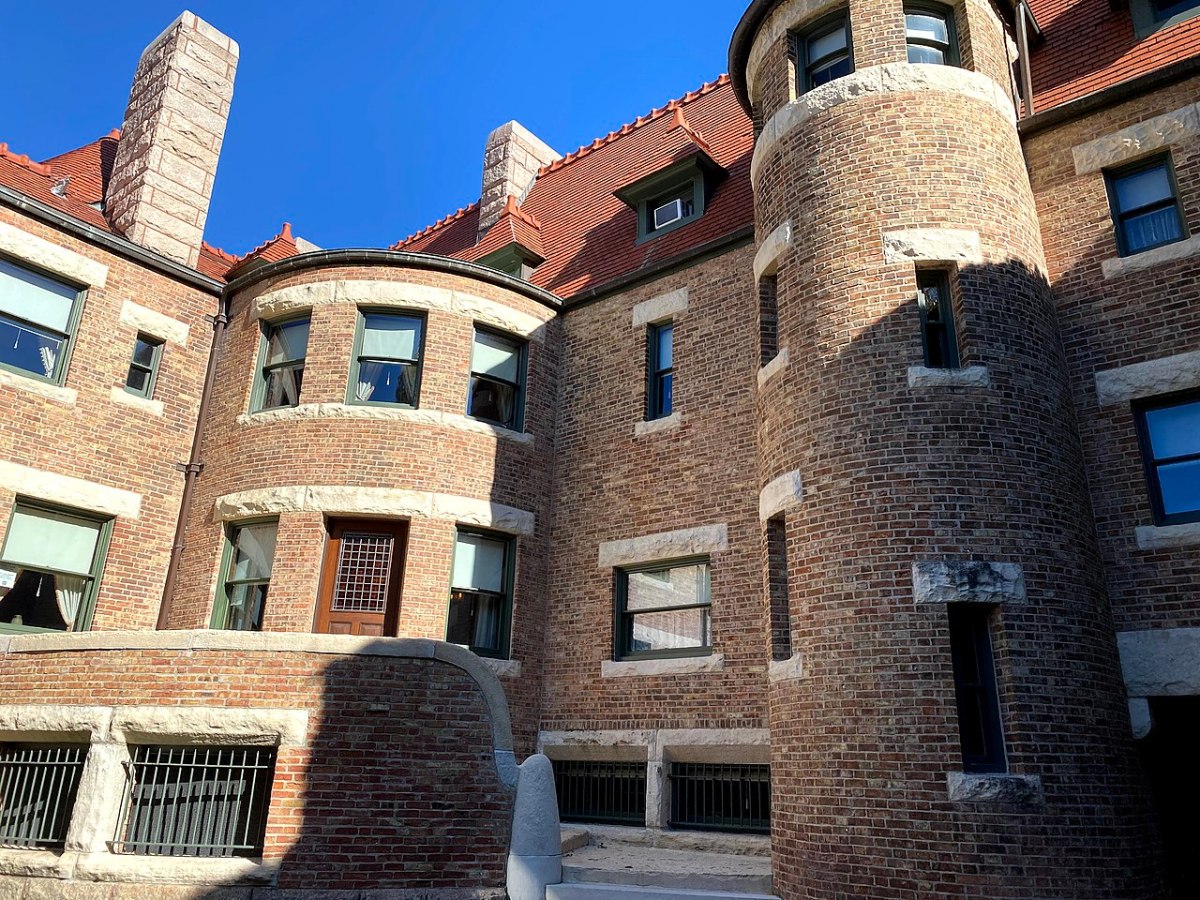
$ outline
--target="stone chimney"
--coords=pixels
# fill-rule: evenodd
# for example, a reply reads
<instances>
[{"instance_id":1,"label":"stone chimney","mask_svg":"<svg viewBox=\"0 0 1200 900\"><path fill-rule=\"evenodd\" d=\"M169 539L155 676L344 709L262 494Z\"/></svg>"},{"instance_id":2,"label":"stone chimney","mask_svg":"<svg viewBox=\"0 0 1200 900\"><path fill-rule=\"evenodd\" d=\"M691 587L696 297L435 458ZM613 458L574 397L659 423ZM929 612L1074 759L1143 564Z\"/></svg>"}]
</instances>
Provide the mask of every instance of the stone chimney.
<instances>
[{"instance_id":1,"label":"stone chimney","mask_svg":"<svg viewBox=\"0 0 1200 900\"><path fill-rule=\"evenodd\" d=\"M239 45L187 10L144 50L136 71L104 207L108 220L131 241L192 267L197 263L219 156L229 112L239 52Z\"/></svg>"},{"instance_id":2,"label":"stone chimney","mask_svg":"<svg viewBox=\"0 0 1200 900\"><path fill-rule=\"evenodd\" d=\"M479 219L479 236L483 235L501 216L509 196L514 195L520 200L535 179L539 169L562 156L543 142L516 121L511 121L493 131L488 137L485 152Z\"/></svg>"}]
</instances>

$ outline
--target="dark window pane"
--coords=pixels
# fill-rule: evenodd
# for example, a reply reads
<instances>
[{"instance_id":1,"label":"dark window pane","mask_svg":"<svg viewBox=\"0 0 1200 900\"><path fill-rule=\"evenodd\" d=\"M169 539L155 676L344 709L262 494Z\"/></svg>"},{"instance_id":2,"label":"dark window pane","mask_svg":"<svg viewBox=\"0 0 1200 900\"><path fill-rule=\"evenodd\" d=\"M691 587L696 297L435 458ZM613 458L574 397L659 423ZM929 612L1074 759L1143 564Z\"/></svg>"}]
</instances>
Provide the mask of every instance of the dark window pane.
<instances>
[{"instance_id":1,"label":"dark window pane","mask_svg":"<svg viewBox=\"0 0 1200 900\"><path fill-rule=\"evenodd\" d=\"M360 360L354 397L361 402L391 403L415 406L417 399L417 385L419 374L418 366L413 363L372 361Z\"/></svg>"},{"instance_id":2,"label":"dark window pane","mask_svg":"<svg viewBox=\"0 0 1200 900\"><path fill-rule=\"evenodd\" d=\"M1119 211L1128 212L1153 204L1172 199L1173 195L1167 169L1163 164L1138 172L1118 178L1114 183Z\"/></svg>"},{"instance_id":3,"label":"dark window pane","mask_svg":"<svg viewBox=\"0 0 1200 900\"><path fill-rule=\"evenodd\" d=\"M1155 460L1168 459L1200 453L1200 400L1147 411L1145 417Z\"/></svg>"},{"instance_id":4,"label":"dark window pane","mask_svg":"<svg viewBox=\"0 0 1200 900\"><path fill-rule=\"evenodd\" d=\"M673 367L673 325L665 325L657 328L657 348L656 369L661 371Z\"/></svg>"},{"instance_id":5,"label":"dark window pane","mask_svg":"<svg viewBox=\"0 0 1200 900\"><path fill-rule=\"evenodd\" d=\"M516 402L517 392L514 386L473 376L471 380L468 410L469 415L507 427L514 427L516 416Z\"/></svg>"},{"instance_id":6,"label":"dark window pane","mask_svg":"<svg viewBox=\"0 0 1200 900\"><path fill-rule=\"evenodd\" d=\"M1158 472L1163 504L1163 512L1168 515L1200 511L1200 459L1160 466Z\"/></svg>"},{"instance_id":7,"label":"dark window pane","mask_svg":"<svg viewBox=\"0 0 1200 900\"><path fill-rule=\"evenodd\" d=\"M268 372L265 386L263 408L267 409L294 406L298 405L303 376L303 366L281 368Z\"/></svg>"},{"instance_id":8,"label":"dark window pane","mask_svg":"<svg viewBox=\"0 0 1200 900\"><path fill-rule=\"evenodd\" d=\"M941 49L925 45L909 44L907 49L908 53L908 59L909 63L936 64L942 65L946 64L945 52Z\"/></svg>"},{"instance_id":9,"label":"dark window pane","mask_svg":"<svg viewBox=\"0 0 1200 900\"><path fill-rule=\"evenodd\" d=\"M86 581L82 577L44 573L28 569L19 569L13 583L0 601L0 622L22 625L29 627L59 630L68 630L69 624L64 615L64 609L74 617L73 612L78 610L79 600L86 588Z\"/></svg>"},{"instance_id":10,"label":"dark window pane","mask_svg":"<svg viewBox=\"0 0 1200 900\"><path fill-rule=\"evenodd\" d=\"M271 327L266 362L268 366L288 361L296 361L304 359L308 341L310 321L306 319Z\"/></svg>"},{"instance_id":11,"label":"dark window pane","mask_svg":"<svg viewBox=\"0 0 1200 900\"><path fill-rule=\"evenodd\" d=\"M51 333L38 330L0 315L0 363L47 378L53 378L58 368L65 339Z\"/></svg>"},{"instance_id":12,"label":"dark window pane","mask_svg":"<svg viewBox=\"0 0 1200 900\"><path fill-rule=\"evenodd\" d=\"M149 342L144 339L139 337L135 342L135 346L132 361L136 364L148 368L153 365L155 350L157 344Z\"/></svg>"},{"instance_id":13,"label":"dark window pane","mask_svg":"<svg viewBox=\"0 0 1200 900\"><path fill-rule=\"evenodd\" d=\"M630 651L634 653L669 650L699 649L710 646L710 617L708 608L636 614L632 616L632 637Z\"/></svg>"},{"instance_id":14,"label":"dark window pane","mask_svg":"<svg viewBox=\"0 0 1200 900\"><path fill-rule=\"evenodd\" d=\"M1195 0L1150 0L1156 21L1163 21L1200 6Z\"/></svg>"},{"instance_id":15,"label":"dark window pane","mask_svg":"<svg viewBox=\"0 0 1200 900\"><path fill-rule=\"evenodd\" d=\"M452 592L447 622L447 641L480 650L499 653L503 609L503 598L495 595L457 590Z\"/></svg>"},{"instance_id":16,"label":"dark window pane","mask_svg":"<svg viewBox=\"0 0 1200 900\"><path fill-rule=\"evenodd\" d=\"M658 395L657 399L658 407L658 414L661 416L668 416L672 411L672 399L673 375L669 373L660 377L658 383Z\"/></svg>"},{"instance_id":17,"label":"dark window pane","mask_svg":"<svg viewBox=\"0 0 1200 900\"><path fill-rule=\"evenodd\" d=\"M1140 215L1136 215L1124 220L1123 227L1127 252L1133 253L1178 240L1182 237L1176 206L1172 205L1165 208Z\"/></svg>"},{"instance_id":18,"label":"dark window pane","mask_svg":"<svg viewBox=\"0 0 1200 900\"><path fill-rule=\"evenodd\" d=\"M233 584L229 589L229 601L226 628L230 630L255 631L262 631L262 618L269 585L265 583Z\"/></svg>"},{"instance_id":19,"label":"dark window pane","mask_svg":"<svg viewBox=\"0 0 1200 900\"><path fill-rule=\"evenodd\" d=\"M128 371L126 385L130 390L138 394L145 395L149 392L150 371L131 365Z\"/></svg>"},{"instance_id":20,"label":"dark window pane","mask_svg":"<svg viewBox=\"0 0 1200 900\"><path fill-rule=\"evenodd\" d=\"M816 87L836 79L850 74L852 72L850 58L846 56L841 58L823 63L820 67L811 70L809 78L811 87Z\"/></svg>"}]
</instances>

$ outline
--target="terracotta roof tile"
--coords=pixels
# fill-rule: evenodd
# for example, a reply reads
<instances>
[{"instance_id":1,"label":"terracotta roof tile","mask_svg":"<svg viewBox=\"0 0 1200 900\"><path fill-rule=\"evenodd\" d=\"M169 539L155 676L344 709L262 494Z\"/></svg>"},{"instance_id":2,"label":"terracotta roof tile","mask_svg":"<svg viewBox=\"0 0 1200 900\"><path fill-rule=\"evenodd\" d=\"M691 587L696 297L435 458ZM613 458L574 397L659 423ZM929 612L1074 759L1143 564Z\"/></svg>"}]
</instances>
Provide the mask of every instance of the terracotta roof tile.
<instances>
[{"instance_id":1,"label":"terracotta roof tile","mask_svg":"<svg viewBox=\"0 0 1200 900\"><path fill-rule=\"evenodd\" d=\"M57 178L68 177L67 195L88 204L102 202L116 156L120 133L120 129L113 129L109 134L81 147L43 161L43 165Z\"/></svg>"},{"instance_id":2,"label":"terracotta roof tile","mask_svg":"<svg viewBox=\"0 0 1200 900\"><path fill-rule=\"evenodd\" d=\"M527 251L524 255L534 257L539 265L545 258L544 246L541 237L541 223L529 213L521 209L515 196L510 195L506 200L506 204L501 216L476 246L465 251L463 257L470 260L479 260L497 251L515 244Z\"/></svg>"}]
</instances>

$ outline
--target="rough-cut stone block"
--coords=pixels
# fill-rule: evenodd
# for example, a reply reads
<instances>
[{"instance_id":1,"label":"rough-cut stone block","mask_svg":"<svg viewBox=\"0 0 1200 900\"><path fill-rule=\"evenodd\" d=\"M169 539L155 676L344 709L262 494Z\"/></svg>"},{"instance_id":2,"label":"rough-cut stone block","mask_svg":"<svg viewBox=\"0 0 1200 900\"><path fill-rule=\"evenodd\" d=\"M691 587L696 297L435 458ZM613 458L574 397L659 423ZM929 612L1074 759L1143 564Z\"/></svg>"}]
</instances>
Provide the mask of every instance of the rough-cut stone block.
<instances>
[{"instance_id":1,"label":"rough-cut stone block","mask_svg":"<svg viewBox=\"0 0 1200 900\"><path fill-rule=\"evenodd\" d=\"M632 312L632 327L637 328L642 328L652 323L664 321L685 312L688 306L688 289L684 287L643 301L635 305Z\"/></svg>"},{"instance_id":2,"label":"rough-cut stone block","mask_svg":"<svg viewBox=\"0 0 1200 900\"><path fill-rule=\"evenodd\" d=\"M677 429L682 425L682 412L677 410L667 416L656 419L636 422L634 428L634 436L639 438Z\"/></svg>"},{"instance_id":3,"label":"rough-cut stone block","mask_svg":"<svg viewBox=\"0 0 1200 900\"><path fill-rule=\"evenodd\" d=\"M982 262L982 252L978 232L966 229L929 228L925 229L907 229L882 232L884 258L890 263L921 262L954 262L966 264Z\"/></svg>"},{"instance_id":4,"label":"rough-cut stone block","mask_svg":"<svg viewBox=\"0 0 1200 900\"><path fill-rule=\"evenodd\" d=\"M950 387L973 388L990 388L992 384L988 369L984 366L971 366L960 368L929 368L921 366L909 367L907 374L909 388L929 388Z\"/></svg>"},{"instance_id":5,"label":"rough-cut stone block","mask_svg":"<svg viewBox=\"0 0 1200 900\"><path fill-rule=\"evenodd\" d=\"M1195 103L1148 119L1073 148L1072 152L1076 174L1081 175L1099 172L1105 168L1117 166L1166 147L1193 139L1200 134L1200 110Z\"/></svg>"},{"instance_id":6,"label":"rough-cut stone block","mask_svg":"<svg viewBox=\"0 0 1200 900\"><path fill-rule=\"evenodd\" d=\"M1186 523L1172 526L1140 526L1134 531L1138 548L1144 550L1158 550L1200 546L1200 523Z\"/></svg>"},{"instance_id":7,"label":"rough-cut stone block","mask_svg":"<svg viewBox=\"0 0 1200 900\"><path fill-rule=\"evenodd\" d=\"M484 156L484 167L479 214L479 235L481 236L500 218L508 196L522 197L534 179L538 170L562 156L514 120L495 129L487 138Z\"/></svg>"},{"instance_id":8,"label":"rough-cut stone block","mask_svg":"<svg viewBox=\"0 0 1200 900\"><path fill-rule=\"evenodd\" d=\"M647 535L631 539L600 543L597 566L602 569L609 569L616 566L640 564L722 552L729 549L726 524L718 524Z\"/></svg>"},{"instance_id":9,"label":"rough-cut stone block","mask_svg":"<svg viewBox=\"0 0 1200 900\"><path fill-rule=\"evenodd\" d=\"M107 515L136 519L140 516L142 496L133 492L98 484L78 478L50 472L7 461L0 461L0 486L17 494Z\"/></svg>"},{"instance_id":10,"label":"rough-cut stone block","mask_svg":"<svg viewBox=\"0 0 1200 900\"><path fill-rule=\"evenodd\" d=\"M1190 258L1200 254L1200 235L1195 235L1186 239L1124 257L1115 257L1101 261L1101 266L1104 279L1111 279L1153 267Z\"/></svg>"},{"instance_id":11,"label":"rough-cut stone block","mask_svg":"<svg viewBox=\"0 0 1200 900\"><path fill-rule=\"evenodd\" d=\"M0 222L0 251L17 260L26 263L91 287L101 288L105 286L109 270L107 266L58 245L45 240L7 223Z\"/></svg>"},{"instance_id":12,"label":"rough-cut stone block","mask_svg":"<svg viewBox=\"0 0 1200 900\"><path fill-rule=\"evenodd\" d=\"M996 774L951 772L947 774L948 797L952 802L967 803L980 803L1028 808L1037 808L1045 802L1040 777L1029 775Z\"/></svg>"},{"instance_id":13,"label":"rough-cut stone block","mask_svg":"<svg viewBox=\"0 0 1200 900\"><path fill-rule=\"evenodd\" d=\"M1009 563L945 560L913 562L914 600L918 603L1002 603L1023 602L1026 598L1025 581L1022 567L1018 564Z\"/></svg>"},{"instance_id":14,"label":"rough-cut stone block","mask_svg":"<svg viewBox=\"0 0 1200 900\"><path fill-rule=\"evenodd\" d=\"M1158 628L1148 630L1117 633L1117 642L1127 693L1132 697L1200 695L1200 628Z\"/></svg>"},{"instance_id":15,"label":"rough-cut stone block","mask_svg":"<svg viewBox=\"0 0 1200 900\"><path fill-rule=\"evenodd\" d=\"M1101 406L1124 404L1134 400L1200 387L1200 351L1190 352L1097 372L1095 376L1097 399Z\"/></svg>"}]
</instances>

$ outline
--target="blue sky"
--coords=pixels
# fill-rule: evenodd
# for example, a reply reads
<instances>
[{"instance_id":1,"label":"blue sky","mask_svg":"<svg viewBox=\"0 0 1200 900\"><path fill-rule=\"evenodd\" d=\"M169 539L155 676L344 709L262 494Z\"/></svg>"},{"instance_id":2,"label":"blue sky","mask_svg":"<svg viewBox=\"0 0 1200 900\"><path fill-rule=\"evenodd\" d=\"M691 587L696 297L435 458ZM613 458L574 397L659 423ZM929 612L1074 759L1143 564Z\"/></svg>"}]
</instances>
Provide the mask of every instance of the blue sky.
<instances>
[{"instance_id":1,"label":"blue sky","mask_svg":"<svg viewBox=\"0 0 1200 900\"><path fill-rule=\"evenodd\" d=\"M729 38L746 4L698 0L607 0L593 5L565 0L555 3L435 2L428 0L265 3L258 0L192 0L191 10L240 42L241 54L234 99L206 233L207 240L239 254L277 232L282 221L292 221L296 233L326 247L385 246L474 200L479 195L484 141L489 130L514 117L561 152L568 152L725 72ZM0 28L0 56L7 74L0 81L0 140L38 160L92 140L120 124L139 52L184 8L182 0L131 0L102 4L74 1L10 4Z\"/></svg>"}]
</instances>

